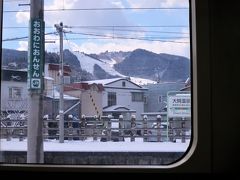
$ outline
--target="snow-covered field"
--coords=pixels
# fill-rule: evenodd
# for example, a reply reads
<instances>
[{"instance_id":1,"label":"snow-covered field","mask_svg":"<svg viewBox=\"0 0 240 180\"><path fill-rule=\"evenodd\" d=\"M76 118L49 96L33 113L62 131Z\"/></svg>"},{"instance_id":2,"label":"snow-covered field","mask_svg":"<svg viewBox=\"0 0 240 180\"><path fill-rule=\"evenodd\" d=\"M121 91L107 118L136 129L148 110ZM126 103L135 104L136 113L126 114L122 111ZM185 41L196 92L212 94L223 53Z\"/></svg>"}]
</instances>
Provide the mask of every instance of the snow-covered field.
<instances>
[{"instance_id":1,"label":"snow-covered field","mask_svg":"<svg viewBox=\"0 0 240 180\"><path fill-rule=\"evenodd\" d=\"M70 141L67 140L63 143L59 143L59 140L50 140L44 141L44 151L58 151L63 152L61 151L80 152L185 152L189 146L189 142L187 139L186 143L181 143L181 141L177 141L176 143L168 142L143 142L142 138L136 138L136 142L130 142L130 139L128 138L123 142L106 142L94 141L90 138L85 141L74 140ZM0 144L0 151L27 151L27 140L21 141L17 139L12 139L10 142L5 139L1 139Z\"/></svg>"}]
</instances>

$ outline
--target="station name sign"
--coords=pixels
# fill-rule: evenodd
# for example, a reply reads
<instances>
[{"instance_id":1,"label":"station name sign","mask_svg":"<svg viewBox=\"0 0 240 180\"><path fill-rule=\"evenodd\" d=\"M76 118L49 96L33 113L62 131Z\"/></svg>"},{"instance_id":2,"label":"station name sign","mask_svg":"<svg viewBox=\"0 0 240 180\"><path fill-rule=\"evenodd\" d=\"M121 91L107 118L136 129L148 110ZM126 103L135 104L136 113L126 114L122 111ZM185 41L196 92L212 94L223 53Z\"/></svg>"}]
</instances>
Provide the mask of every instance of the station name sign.
<instances>
[{"instance_id":1,"label":"station name sign","mask_svg":"<svg viewBox=\"0 0 240 180\"><path fill-rule=\"evenodd\" d=\"M169 91L167 100L168 102L167 107L168 117L172 118L175 117L183 117L181 118L187 117L191 117L191 96L190 92L185 92L182 91L178 92L170 92Z\"/></svg>"},{"instance_id":2,"label":"station name sign","mask_svg":"<svg viewBox=\"0 0 240 180\"><path fill-rule=\"evenodd\" d=\"M29 42L28 61L28 89L31 90L39 90L43 89L43 75L44 47L44 23L42 19L33 19L31 20L30 21L30 35Z\"/></svg>"}]
</instances>

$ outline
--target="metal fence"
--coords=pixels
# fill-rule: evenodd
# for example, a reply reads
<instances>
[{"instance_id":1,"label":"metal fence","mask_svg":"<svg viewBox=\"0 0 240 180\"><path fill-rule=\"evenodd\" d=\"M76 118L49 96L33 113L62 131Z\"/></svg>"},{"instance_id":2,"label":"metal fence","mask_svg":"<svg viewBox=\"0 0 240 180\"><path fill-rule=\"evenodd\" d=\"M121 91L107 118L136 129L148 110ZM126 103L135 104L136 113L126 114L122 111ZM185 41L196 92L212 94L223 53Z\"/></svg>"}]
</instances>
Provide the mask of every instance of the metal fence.
<instances>
[{"instance_id":1,"label":"metal fence","mask_svg":"<svg viewBox=\"0 0 240 180\"><path fill-rule=\"evenodd\" d=\"M145 115L142 120L137 120L133 115L130 120L124 120L121 114L118 119L108 116L96 117L98 116L91 117L87 117L83 116L79 119L65 118L64 123L64 140L79 140L84 141L91 137L95 141L99 140L103 142L110 141L123 141L128 137L132 142L136 140L136 138L142 138L144 142L164 142L168 141L175 142L179 139L184 142L191 137L191 119L169 119L169 121L162 121L161 117L158 116L153 120L148 119ZM19 142L27 138L27 119L14 119L1 118L1 139L5 138L9 141L13 138L19 138ZM43 118L43 136L45 140L52 139L59 140L59 120L55 120Z\"/></svg>"}]
</instances>

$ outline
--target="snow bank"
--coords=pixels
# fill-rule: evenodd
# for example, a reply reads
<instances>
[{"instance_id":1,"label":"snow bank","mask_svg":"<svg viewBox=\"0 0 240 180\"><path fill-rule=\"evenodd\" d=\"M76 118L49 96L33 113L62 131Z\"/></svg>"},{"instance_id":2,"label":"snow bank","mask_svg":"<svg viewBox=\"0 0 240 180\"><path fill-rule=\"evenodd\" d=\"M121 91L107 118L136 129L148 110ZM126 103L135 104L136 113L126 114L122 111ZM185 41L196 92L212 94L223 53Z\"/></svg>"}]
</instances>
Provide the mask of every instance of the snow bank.
<instances>
[{"instance_id":1,"label":"snow bank","mask_svg":"<svg viewBox=\"0 0 240 180\"><path fill-rule=\"evenodd\" d=\"M52 140L44 141L44 151L73 152L185 152L189 145L189 141L186 141L186 143L176 142L177 143L167 142L143 142L142 138L136 138L136 142L130 142L130 138L126 138L124 142L105 142L95 141L91 138L87 139L89 140L83 141L71 141L65 140L65 142L60 144L58 140ZM1 139L0 143L0 151L27 151L27 140L21 141L17 139L13 139L10 141L6 141L6 139Z\"/></svg>"}]
</instances>

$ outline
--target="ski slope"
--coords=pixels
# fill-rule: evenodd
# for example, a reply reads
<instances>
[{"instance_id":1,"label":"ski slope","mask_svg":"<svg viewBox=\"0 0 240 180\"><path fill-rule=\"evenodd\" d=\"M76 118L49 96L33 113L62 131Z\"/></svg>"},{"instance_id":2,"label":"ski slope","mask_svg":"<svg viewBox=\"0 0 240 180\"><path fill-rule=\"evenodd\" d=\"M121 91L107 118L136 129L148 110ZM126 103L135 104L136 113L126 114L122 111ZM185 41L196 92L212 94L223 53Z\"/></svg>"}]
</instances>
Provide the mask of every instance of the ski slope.
<instances>
[{"instance_id":1,"label":"ski slope","mask_svg":"<svg viewBox=\"0 0 240 180\"><path fill-rule=\"evenodd\" d=\"M83 53L79 52L72 52L78 59L80 62L82 69L83 69L92 74L93 74L94 70L94 65L96 64L100 66L104 71L111 75L115 76L126 77L126 76L122 74L115 70L113 66L117 63L117 61L113 59L109 60L103 59L99 60L92 58L88 56ZM139 85L154 84L157 82L147 79L135 77L130 77L131 81Z\"/></svg>"}]
</instances>

